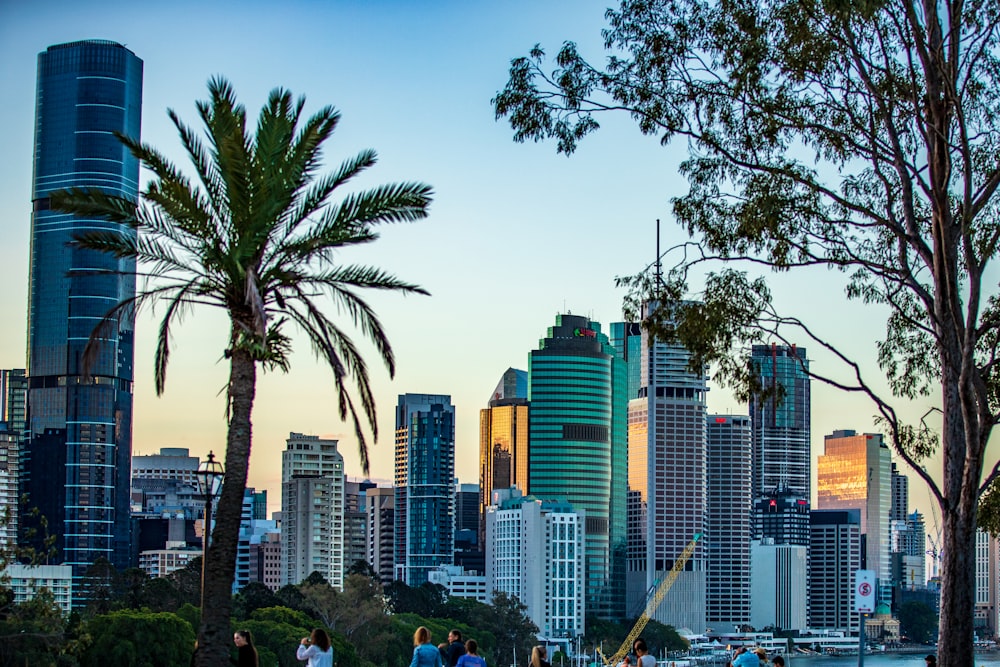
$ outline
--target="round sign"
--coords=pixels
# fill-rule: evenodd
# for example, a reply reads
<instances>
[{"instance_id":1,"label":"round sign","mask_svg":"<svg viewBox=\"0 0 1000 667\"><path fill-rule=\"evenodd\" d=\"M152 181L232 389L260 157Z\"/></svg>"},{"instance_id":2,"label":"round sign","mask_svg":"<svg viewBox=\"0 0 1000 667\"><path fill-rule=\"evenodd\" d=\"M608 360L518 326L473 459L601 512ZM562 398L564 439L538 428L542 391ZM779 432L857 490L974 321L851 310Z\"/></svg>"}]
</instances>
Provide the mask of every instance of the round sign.
<instances>
[{"instance_id":1,"label":"round sign","mask_svg":"<svg viewBox=\"0 0 1000 667\"><path fill-rule=\"evenodd\" d=\"M869 596L872 591L871 585L867 582L861 582L858 588L860 595L865 596Z\"/></svg>"}]
</instances>

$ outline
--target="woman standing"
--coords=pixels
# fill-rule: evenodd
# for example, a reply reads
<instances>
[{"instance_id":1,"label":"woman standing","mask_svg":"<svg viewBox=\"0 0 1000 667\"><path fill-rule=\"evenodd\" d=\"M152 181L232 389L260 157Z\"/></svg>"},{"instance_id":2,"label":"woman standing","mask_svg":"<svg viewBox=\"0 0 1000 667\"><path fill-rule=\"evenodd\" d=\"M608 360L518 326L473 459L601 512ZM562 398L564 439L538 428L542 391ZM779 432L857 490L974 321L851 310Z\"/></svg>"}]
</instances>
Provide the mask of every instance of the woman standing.
<instances>
[{"instance_id":1,"label":"woman standing","mask_svg":"<svg viewBox=\"0 0 1000 667\"><path fill-rule=\"evenodd\" d=\"M551 667L549 662L546 659L547 655L545 647L541 645L537 645L532 649L531 660L531 667Z\"/></svg>"},{"instance_id":2,"label":"woman standing","mask_svg":"<svg viewBox=\"0 0 1000 667\"><path fill-rule=\"evenodd\" d=\"M437 647L431 644L431 632L425 627L420 625L415 632L413 638L414 648L413 657L409 667L442 667L441 653Z\"/></svg>"},{"instance_id":3,"label":"woman standing","mask_svg":"<svg viewBox=\"0 0 1000 667\"><path fill-rule=\"evenodd\" d=\"M236 658L230 658L230 662L238 667L259 667L259 661L258 654L253 644L251 633L247 630L239 630L234 633L234 643L237 647L238 651Z\"/></svg>"},{"instance_id":4,"label":"woman standing","mask_svg":"<svg viewBox=\"0 0 1000 667\"><path fill-rule=\"evenodd\" d=\"M455 667L487 667L486 662L482 657L478 655L478 644L474 639L469 639L465 644L466 653L459 657Z\"/></svg>"},{"instance_id":5,"label":"woman standing","mask_svg":"<svg viewBox=\"0 0 1000 667\"><path fill-rule=\"evenodd\" d=\"M302 639L296 653L297 660L307 661L307 667L333 667L334 653L329 636L324 630L318 628L313 630L310 636Z\"/></svg>"}]
</instances>

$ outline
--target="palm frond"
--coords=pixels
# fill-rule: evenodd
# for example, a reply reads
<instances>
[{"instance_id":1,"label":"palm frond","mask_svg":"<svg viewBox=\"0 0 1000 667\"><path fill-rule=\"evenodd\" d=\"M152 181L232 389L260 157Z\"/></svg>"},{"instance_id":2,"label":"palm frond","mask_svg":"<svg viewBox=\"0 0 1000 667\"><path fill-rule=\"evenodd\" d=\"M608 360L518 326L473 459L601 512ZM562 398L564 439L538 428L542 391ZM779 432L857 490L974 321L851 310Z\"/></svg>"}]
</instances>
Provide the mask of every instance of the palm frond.
<instances>
[{"instance_id":1,"label":"palm frond","mask_svg":"<svg viewBox=\"0 0 1000 667\"><path fill-rule=\"evenodd\" d=\"M324 206L331 195L335 190L345 184L366 169L377 164L377 153L370 148L361 152L350 159L344 161L336 171L318 180L304 192L297 205L288 211L288 217L284 226L284 231L286 236L290 235L299 225L306 221Z\"/></svg>"},{"instance_id":2,"label":"palm frond","mask_svg":"<svg viewBox=\"0 0 1000 667\"><path fill-rule=\"evenodd\" d=\"M411 222L427 217L432 191L429 185L417 183L399 183L383 185L360 193L351 193L338 205L327 210L319 225L321 229L347 227L385 223Z\"/></svg>"},{"instance_id":3,"label":"palm frond","mask_svg":"<svg viewBox=\"0 0 1000 667\"><path fill-rule=\"evenodd\" d=\"M76 187L66 190L53 192L50 196L50 204L53 209L83 217L106 219L111 222L127 225L135 227L137 223L136 216L136 203L128 199L108 194L97 189Z\"/></svg>"},{"instance_id":4,"label":"palm frond","mask_svg":"<svg viewBox=\"0 0 1000 667\"><path fill-rule=\"evenodd\" d=\"M165 313L158 328L158 334L154 360L154 385L157 396L161 396L165 388L166 374L170 351L170 339L171 333L170 328L174 318L177 317L179 322L189 304L186 300L190 292L194 290L196 284L192 282L185 285L170 299Z\"/></svg>"}]
</instances>

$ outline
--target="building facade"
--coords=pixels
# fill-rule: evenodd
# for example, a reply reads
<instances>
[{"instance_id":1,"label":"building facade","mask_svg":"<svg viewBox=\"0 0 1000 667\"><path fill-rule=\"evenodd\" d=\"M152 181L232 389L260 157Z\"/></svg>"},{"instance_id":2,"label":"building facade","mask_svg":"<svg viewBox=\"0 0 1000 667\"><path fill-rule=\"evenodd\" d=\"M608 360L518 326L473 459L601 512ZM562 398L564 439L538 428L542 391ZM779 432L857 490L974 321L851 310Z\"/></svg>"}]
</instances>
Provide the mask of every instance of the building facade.
<instances>
[{"instance_id":1,"label":"building facade","mask_svg":"<svg viewBox=\"0 0 1000 667\"><path fill-rule=\"evenodd\" d=\"M439 566L454 564L455 497L454 492L455 412L449 395L405 394L399 396L396 412L395 457L395 578L411 586L418 586L428 581L428 573Z\"/></svg>"},{"instance_id":2,"label":"building facade","mask_svg":"<svg viewBox=\"0 0 1000 667\"><path fill-rule=\"evenodd\" d=\"M752 574L750 616L750 624L756 628L775 627L784 630L804 630L807 626L807 613L805 592L807 585L807 547L798 545L774 544L767 540L760 542L755 540L751 548L751 570Z\"/></svg>"},{"instance_id":3,"label":"building facade","mask_svg":"<svg viewBox=\"0 0 1000 667\"><path fill-rule=\"evenodd\" d=\"M629 400L627 408L628 507L627 616L638 616L645 606L647 592L673 567L675 560L696 533L706 533L708 510L707 483L707 379L705 373L689 369L690 354L681 344L656 341L638 327L625 324L621 329L619 355L628 357L630 385L638 383L637 396ZM706 547L700 542L666 597L652 616L660 622L701 632L706 628L707 570ZM638 373L632 366L638 362Z\"/></svg>"},{"instance_id":4,"label":"building facade","mask_svg":"<svg viewBox=\"0 0 1000 667\"><path fill-rule=\"evenodd\" d=\"M814 630L837 631L848 633L857 633L859 626L858 614L854 612L854 594L855 572L861 568L861 523L859 509L842 510L814 510L810 514L809 611L809 627Z\"/></svg>"},{"instance_id":5,"label":"building facade","mask_svg":"<svg viewBox=\"0 0 1000 667\"><path fill-rule=\"evenodd\" d=\"M377 487L366 490L367 544L366 561L378 575L381 582L386 584L394 579L394 550L395 510L395 490L391 487Z\"/></svg>"},{"instance_id":6,"label":"building facade","mask_svg":"<svg viewBox=\"0 0 1000 667\"><path fill-rule=\"evenodd\" d=\"M105 558L121 571L130 565L129 471L131 455L134 322L130 311L104 321L99 348L88 369L83 367L84 349L94 328L115 305L135 295L135 260L67 246L74 236L84 230L105 230L113 234L134 235L134 229L102 220L75 216L52 210L50 193L73 187L94 189L135 200L139 185L139 163L112 133L139 138L142 88L142 61L122 45L107 41L93 40L51 46L39 55L32 202L28 329L28 390L26 424L29 437L25 448L22 484L30 506L47 519L49 534L55 535L58 558L79 576L96 560ZM38 547L45 531L38 531L38 539L25 540Z\"/></svg>"},{"instance_id":7,"label":"building facade","mask_svg":"<svg viewBox=\"0 0 1000 667\"><path fill-rule=\"evenodd\" d=\"M750 596L751 574L750 568L751 450L751 424L748 416L709 415L707 419L707 467L706 574L706 622L713 627L725 627L748 624L750 620Z\"/></svg>"},{"instance_id":8,"label":"building facade","mask_svg":"<svg viewBox=\"0 0 1000 667\"><path fill-rule=\"evenodd\" d=\"M624 615L625 552L626 546L625 524L627 447L625 394L627 385L626 364L617 354L598 324L585 317L565 314L556 316L556 321L529 356L529 494L543 500L564 500L586 515L585 593L588 612L602 618L618 618Z\"/></svg>"},{"instance_id":9,"label":"building facade","mask_svg":"<svg viewBox=\"0 0 1000 667\"><path fill-rule=\"evenodd\" d=\"M479 469L480 505L479 544L485 539L485 508L492 503L492 490L514 487L525 489L529 488L528 471L528 424L527 371L509 368L502 376L488 403L488 407L480 411L480 456Z\"/></svg>"},{"instance_id":10,"label":"building facade","mask_svg":"<svg viewBox=\"0 0 1000 667\"><path fill-rule=\"evenodd\" d=\"M573 637L583 634L586 611L585 578L584 574L586 558L585 515L564 502L543 501L531 496L521 496L517 489L493 492L498 502L487 509L486 561L487 565L486 586L489 591L497 591L516 596L527 606L527 614L538 627L540 636L548 638Z\"/></svg>"},{"instance_id":11,"label":"building facade","mask_svg":"<svg viewBox=\"0 0 1000 667\"><path fill-rule=\"evenodd\" d=\"M838 430L824 438L824 453L817 458L817 509L859 509L866 569L874 570L878 579L877 601L891 603L892 580L890 552L890 516L892 497L891 474L891 452L880 434L858 434L851 430Z\"/></svg>"},{"instance_id":12,"label":"building facade","mask_svg":"<svg viewBox=\"0 0 1000 667\"><path fill-rule=\"evenodd\" d=\"M292 432L286 442L286 448L282 453L282 584L297 584L314 572L320 572L331 586L339 589L343 586L344 572L344 474L343 459L337 448L338 441Z\"/></svg>"}]
</instances>

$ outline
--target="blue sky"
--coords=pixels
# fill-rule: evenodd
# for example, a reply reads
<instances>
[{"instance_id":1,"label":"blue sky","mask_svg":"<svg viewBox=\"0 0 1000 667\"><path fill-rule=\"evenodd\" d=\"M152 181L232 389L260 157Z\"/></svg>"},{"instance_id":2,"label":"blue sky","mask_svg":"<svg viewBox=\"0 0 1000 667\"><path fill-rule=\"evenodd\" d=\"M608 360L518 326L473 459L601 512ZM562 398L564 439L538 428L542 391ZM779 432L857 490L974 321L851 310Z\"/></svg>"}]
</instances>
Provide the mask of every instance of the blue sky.
<instances>
[{"instance_id":1,"label":"blue sky","mask_svg":"<svg viewBox=\"0 0 1000 667\"><path fill-rule=\"evenodd\" d=\"M271 88L282 86L307 97L307 111L329 103L342 110L341 126L327 147L329 166L369 146L379 152L380 162L357 183L360 188L398 180L419 180L433 185L436 197L428 221L385 229L379 242L344 254L343 261L376 264L429 289L432 297L372 296L397 353L398 373L391 383L382 368L373 367L381 436L373 452L373 477L391 479L393 411L398 393L450 393L457 408L457 473L463 482L477 481L478 413L506 367L526 368L527 356L560 310L589 315L605 325L620 318L622 292L614 288L614 276L640 271L655 255L655 219L662 218L664 247L687 236L670 221L669 199L686 191L677 169L687 147L642 136L626 116L608 117L572 158L556 155L554 144L515 144L506 123L495 121L489 100L505 82L510 59L541 43L552 54L564 40L576 40L584 54L600 59L604 3L581 0L520 0L498 3L456 2L61 2L0 0L0 124L0 229L0 313L0 367L24 366L36 55L51 44L94 38L122 42L144 60L142 138L185 166L179 143L165 112L169 106L195 126L194 101L206 97L206 80L217 73L228 77L253 118ZM198 456L224 448L222 387L227 367L219 362L226 328L222 315L200 311L177 330L165 396L156 399L151 388L155 312L138 320L134 453L149 454L164 446L188 447ZM289 431L340 437L349 473L360 474L352 433L337 417L330 377L301 339L290 375L264 375L259 383L250 484L270 489L272 510L280 500L280 453ZM869 368L883 320L877 312L844 303L837 275L820 270L775 281L779 303L847 344ZM814 454L821 450L822 436L836 428L873 429L869 404L816 387L813 400ZM712 388L708 408L714 412L744 412L723 389ZM814 365L825 359L810 347Z\"/></svg>"}]
</instances>

